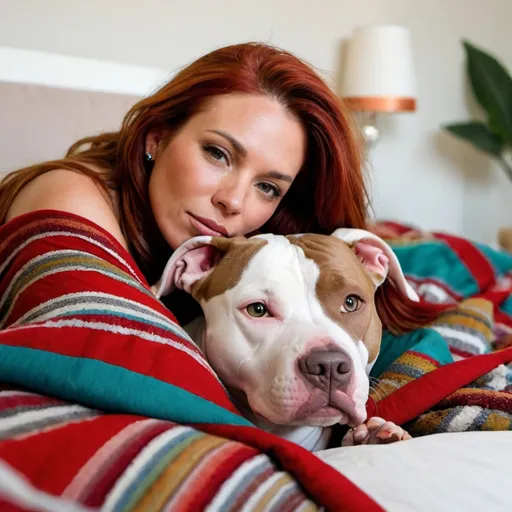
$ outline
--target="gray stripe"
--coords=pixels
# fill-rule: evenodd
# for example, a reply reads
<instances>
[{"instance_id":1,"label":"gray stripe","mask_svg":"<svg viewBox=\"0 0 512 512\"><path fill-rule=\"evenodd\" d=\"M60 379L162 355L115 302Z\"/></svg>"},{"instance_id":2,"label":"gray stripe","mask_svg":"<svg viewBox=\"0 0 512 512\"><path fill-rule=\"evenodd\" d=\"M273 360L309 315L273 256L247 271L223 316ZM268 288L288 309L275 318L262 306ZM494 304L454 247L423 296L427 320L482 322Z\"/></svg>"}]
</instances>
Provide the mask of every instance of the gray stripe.
<instances>
[{"instance_id":1,"label":"gray stripe","mask_svg":"<svg viewBox=\"0 0 512 512\"><path fill-rule=\"evenodd\" d=\"M451 410L450 411L445 418L443 418L441 422L437 426L434 431L434 433L437 433L448 432L448 429L451 423L455 418L461 411L461 407L456 407Z\"/></svg>"},{"instance_id":2,"label":"gray stripe","mask_svg":"<svg viewBox=\"0 0 512 512\"><path fill-rule=\"evenodd\" d=\"M488 409L483 409L477 416L473 421L471 424L467 429L469 431L480 430L483 425L487 420L489 416L492 411ZM463 407L460 408L463 409ZM461 412L463 412L462 409Z\"/></svg>"},{"instance_id":3,"label":"gray stripe","mask_svg":"<svg viewBox=\"0 0 512 512\"><path fill-rule=\"evenodd\" d=\"M57 417L45 418L20 425L13 426L12 428L3 430L0 434L0 440L18 436L22 434L34 433L52 426L63 426L70 422L102 415L100 412L90 409L84 409L79 411L75 411L71 413L64 414ZM1 426L1 420L0 422L0 428Z\"/></svg>"},{"instance_id":4,"label":"gray stripe","mask_svg":"<svg viewBox=\"0 0 512 512\"><path fill-rule=\"evenodd\" d=\"M421 377L425 373L423 369L412 367L402 363L394 363L387 367L384 373L392 373L390 372L401 374L415 378Z\"/></svg>"},{"instance_id":5,"label":"gray stripe","mask_svg":"<svg viewBox=\"0 0 512 512\"><path fill-rule=\"evenodd\" d=\"M121 306L126 309L136 312L142 313L154 318L161 323L173 324L170 320L148 307L146 308L136 303L127 301L122 298L112 295L108 296L100 296L85 292L79 296L73 297L62 297L57 299L46 305L35 310L24 318L24 323L29 323L35 319L51 312L59 308L69 306L85 306L88 302L92 302L112 306Z\"/></svg>"},{"instance_id":6,"label":"gray stripe","mask_svg":"<svg viewBox=\"0 0 512 512\"><path fill-rule=\"evenodd\" d=\"M483 341L487 344L489 344L487 337L481 330L463 325L459 324L442 323L438 323L431 327L434 329L443 328L472 335L476 338ZM491 332L493 331L489 325L485 324Z\"/></svg>"},{"instance_id":7,"label":"gray stripe","mask_svg":"<svg viewBox=\"0 0 512 512\"><path fill-rule=\"evenodd\" d=\"M20 413L31 411L39 411L47 409L51 409L55 407L61 407L64 405L70 405L60 402L54 402L56 403L33 405L26 405L14 406L0 411L0 420L3 418L7 418L15 416Z\"/></svg>"},{"instance_id":8,"label":"gray stripe","mask_svg":"<svg viewBox=\"0 0 512 512\"><path fill-rule=\"evenodd\" d=\"M432 329L438 332L449 345L460 350L475 354L480 354L487 353L491 348L491 344L480 331L464 328L457 326L456 327L444 324L437 326L433 326ZM438 331L437 327L442 328L448 328L453 331L467 334L471 336L475 339L475 344L472 344L456 336L456 334L450 335Z\"/></svg>"}]
</instances>

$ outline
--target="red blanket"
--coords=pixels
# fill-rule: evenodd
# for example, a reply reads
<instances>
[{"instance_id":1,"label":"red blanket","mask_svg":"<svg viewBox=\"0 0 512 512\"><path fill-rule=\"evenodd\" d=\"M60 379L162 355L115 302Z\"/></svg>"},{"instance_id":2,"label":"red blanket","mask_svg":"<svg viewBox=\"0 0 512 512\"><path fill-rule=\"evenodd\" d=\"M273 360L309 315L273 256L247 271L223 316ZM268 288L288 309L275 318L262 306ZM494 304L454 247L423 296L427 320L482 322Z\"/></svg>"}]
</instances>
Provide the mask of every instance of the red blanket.
<instances>
[{"instance_id":1,"label":"red blanket","mask_svg":"<svg viewBox=\"0 0 512 512\"><path fill-rule=\"evenodd\" d=\"M243 504L250 510L358 510L380 510L379 506L343 476L302 448L255 428L239 415L211 368L162 304L154 298L130 256L103 230L79 217L56 212L39 212L17 218L0 229L0 382L4 383L0 391L0 511L17 510L82 510L81 506L111 510L239 510Z\"/></svg>"}]
</instances>

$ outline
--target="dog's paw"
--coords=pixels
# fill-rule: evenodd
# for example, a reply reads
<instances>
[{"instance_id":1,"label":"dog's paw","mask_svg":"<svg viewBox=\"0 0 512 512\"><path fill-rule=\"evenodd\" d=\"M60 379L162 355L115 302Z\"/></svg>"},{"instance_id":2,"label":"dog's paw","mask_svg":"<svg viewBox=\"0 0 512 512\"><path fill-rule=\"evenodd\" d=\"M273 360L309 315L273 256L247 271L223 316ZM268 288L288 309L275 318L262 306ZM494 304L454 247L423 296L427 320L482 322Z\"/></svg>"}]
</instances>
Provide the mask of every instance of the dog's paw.
<instances>
[{"instance_id":1,"label":"dog's paw","mask_svg":"<svg viewBox=\"0 0 512 512\"><path fill-rule=\"evenodd\" d=\"M392 422L388 422L379 417L372 417L366 422L360 425L355 428L351 428L344 437L342 441L342 446L350 446L366 444L386 444L411 439L411 436L403 429Z\"/></svg>"}]
</instances>

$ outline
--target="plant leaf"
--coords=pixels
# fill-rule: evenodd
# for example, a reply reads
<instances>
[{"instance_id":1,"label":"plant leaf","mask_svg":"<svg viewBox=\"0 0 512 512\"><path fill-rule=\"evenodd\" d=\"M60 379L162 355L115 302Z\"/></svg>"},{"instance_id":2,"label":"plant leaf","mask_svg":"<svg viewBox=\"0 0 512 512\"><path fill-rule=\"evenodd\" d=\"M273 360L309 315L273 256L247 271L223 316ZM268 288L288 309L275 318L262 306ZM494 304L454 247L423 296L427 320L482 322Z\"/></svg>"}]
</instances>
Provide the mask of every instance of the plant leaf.
<instances>
[{"instance_id":1,"label":"plant leaf","mask_svg":"<svg viewBox=\"0 0 512 512\"><path fill-rule=\"evenodd\" d=\"M463 41L467 57L467 71L474 94L479 103L487 113L491 124L507 141L512 142L512 77L502 64L492 56L468 42Z\"/></svg>"},{"instance_id":2,"label":"plant leaf","mask_svg":"<svg viewBox=\"0 0 512 512\"><path fill-rule=\"evenodd\" d=\"M477 121L470 122L457 123L446 125L443 127L451 133L459 138L469 142L479 150L496 157L500 157L505 146L505 141L501 135L492 132L485 123Z\"/></svg>"}]
</instances>

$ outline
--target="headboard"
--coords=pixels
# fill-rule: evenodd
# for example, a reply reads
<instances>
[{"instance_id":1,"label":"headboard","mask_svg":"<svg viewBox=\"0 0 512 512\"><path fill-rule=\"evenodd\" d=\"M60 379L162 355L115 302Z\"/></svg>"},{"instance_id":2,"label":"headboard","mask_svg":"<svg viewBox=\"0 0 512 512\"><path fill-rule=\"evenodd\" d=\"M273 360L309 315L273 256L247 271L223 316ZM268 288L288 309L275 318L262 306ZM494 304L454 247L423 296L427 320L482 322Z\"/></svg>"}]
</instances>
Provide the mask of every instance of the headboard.
<instances>
[{"instance_id":1,"label":"headboard","mask_svg":"<svg viewBox=\"0 0 512 512\"><path fill-rule=\"evenodd\" d=\"M62 157L70 145L81 137L118 129L124 115L134 103L167 80L167 74L158 69L107 61L0 46L0 175L13 170L42 161Z\"/></svg>"},{"instance_id":2,"label":"headboard","mask_svg":"<svg viewBox=\"0 0 512 512\"><path fill-rule=\"evenodd\" d=\"M31 84L9 83L0 83L0 173L5 173L41 161L63 157L69 146L81 137L118 129L124 115L139 98L138 96L93 91L68 89Z\"/></svg>"}]
</instances>

